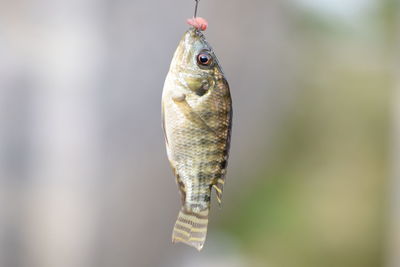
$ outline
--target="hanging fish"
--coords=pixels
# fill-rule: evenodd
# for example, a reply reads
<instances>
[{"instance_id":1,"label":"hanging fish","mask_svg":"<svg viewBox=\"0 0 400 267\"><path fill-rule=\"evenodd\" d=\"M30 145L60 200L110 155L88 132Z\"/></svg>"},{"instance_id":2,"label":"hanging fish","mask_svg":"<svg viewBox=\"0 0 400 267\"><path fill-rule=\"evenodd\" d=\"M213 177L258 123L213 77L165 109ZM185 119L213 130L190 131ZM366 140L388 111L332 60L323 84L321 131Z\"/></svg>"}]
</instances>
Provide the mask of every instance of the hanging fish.
<instances>
[{"instance_id":1,"label":"hanging fish","mask_svg":"<svg viewBox=\"0 0 400 267\"><path fill-rule=\"evenodd\" d=\"M162 99L162 122L165 138L168 159L176 177L176 181L181 195L182 205L173 232L172 239L173 243L181 242L201 250L206 238L212 188L214 188L218 202L221 203L223 187L225 180L230 141L232 118L232 105L229 87L217 58L201 31L206 29L207 25L206 20L195 17L187 22L193 26L186 31L175 52L164 85Z\"/></svg>"}]
</instances>

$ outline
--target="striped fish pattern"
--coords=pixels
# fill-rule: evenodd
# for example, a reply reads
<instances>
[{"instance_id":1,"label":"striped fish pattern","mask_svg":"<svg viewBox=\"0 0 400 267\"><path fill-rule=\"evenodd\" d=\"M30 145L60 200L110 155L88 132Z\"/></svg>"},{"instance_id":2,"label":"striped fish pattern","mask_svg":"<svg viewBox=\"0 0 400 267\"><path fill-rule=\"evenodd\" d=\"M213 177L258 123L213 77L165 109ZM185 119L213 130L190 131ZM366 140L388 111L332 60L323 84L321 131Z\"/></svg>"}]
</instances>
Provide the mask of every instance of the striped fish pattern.
<instances>
[{"instance_id":1,"label":"striped fish pattern","mask_svg":"<svg viewBox=\"0 0 400 267\"><path fill-rule=\"evenodd\" d=\"M174 243L181 242L201 250L206 238L212 188L216 193L217 201L221 203L229 152L232 118L232 105L229 87L218 61L212 49L201 32L195 28L190 28L183 36L174 55L164 86L162 100L162 121L168 158L175 175L177 184L181 195L182 205L173 232L172 240Z\"/></svg>"}]
</instances>

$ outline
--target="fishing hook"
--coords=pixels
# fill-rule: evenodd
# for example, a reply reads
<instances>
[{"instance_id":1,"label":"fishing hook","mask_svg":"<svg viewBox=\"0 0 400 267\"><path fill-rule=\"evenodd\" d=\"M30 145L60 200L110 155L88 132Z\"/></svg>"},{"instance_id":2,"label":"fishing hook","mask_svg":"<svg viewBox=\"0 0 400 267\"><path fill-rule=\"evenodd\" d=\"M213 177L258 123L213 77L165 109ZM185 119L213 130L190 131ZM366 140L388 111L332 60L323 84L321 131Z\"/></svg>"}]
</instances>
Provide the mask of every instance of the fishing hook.
<instances>
[{"instance_id":1,"label":"fishing hook","mask_svg":"<svg viewBox=\"0 0 400 267\"><path fill-rule=\"evenodd\" d=\"M197 14L198 4L200 0L195 0L196 4L195 6L194 17L195 19L197 16Z\"/></svg>"}]
</instances>

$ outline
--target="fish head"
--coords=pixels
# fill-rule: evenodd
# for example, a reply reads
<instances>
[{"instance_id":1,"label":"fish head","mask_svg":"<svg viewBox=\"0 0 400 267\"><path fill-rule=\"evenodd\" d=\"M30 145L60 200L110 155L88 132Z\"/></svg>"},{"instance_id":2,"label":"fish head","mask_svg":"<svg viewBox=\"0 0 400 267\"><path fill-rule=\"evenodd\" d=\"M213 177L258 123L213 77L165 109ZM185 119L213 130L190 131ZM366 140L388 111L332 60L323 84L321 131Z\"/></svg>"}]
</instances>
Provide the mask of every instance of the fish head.
<instances>
[{"instance_id":1,"label":"fish head","mask_svg":"<svg viewBox=\"0 0 400 267\"><path fill-rule=\"evenodd\" d=\"M212 48L207 42L203 33L194 27L193 27L186 31L186 32L182 38L176 50L171 64L170 71L174 73L180 84L185 85L183 86L200 96L204 95L214 83L213 80L217 74L222 74L221 68Z\"/></svg>"}]
</instances>

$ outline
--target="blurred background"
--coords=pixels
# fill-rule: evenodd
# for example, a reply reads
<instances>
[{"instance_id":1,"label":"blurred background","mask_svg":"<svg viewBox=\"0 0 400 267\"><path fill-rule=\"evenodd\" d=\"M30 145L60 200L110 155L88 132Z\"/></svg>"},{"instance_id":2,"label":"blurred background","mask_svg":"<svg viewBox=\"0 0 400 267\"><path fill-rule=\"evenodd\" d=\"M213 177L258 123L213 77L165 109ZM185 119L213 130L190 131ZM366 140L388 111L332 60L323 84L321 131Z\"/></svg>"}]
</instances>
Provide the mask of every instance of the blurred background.
<instances>
[{"instance_id":1,"label":"blurred background","mask_svg":"<svg viewBox=\"0 0 400 267\"><path fill-rule=\"evenodd\" d=\"M167 160L160 122L160 106L162 87L174 51L187 26L184 21L193 14L195 0L149 1L130 0L0 0L0 267L100 267L105 266L228 267L400 267L400 75L399 70L400 4L395 0L253 0L200 0L199 15L208 19L209 25L206 35L219 58L231 87L234 106L234 121L230 161L222 209L213 202L207 242L201 254L188 246L171 244L171 233L180 205L178 190Z\"/></svg>"}]
</instances>

